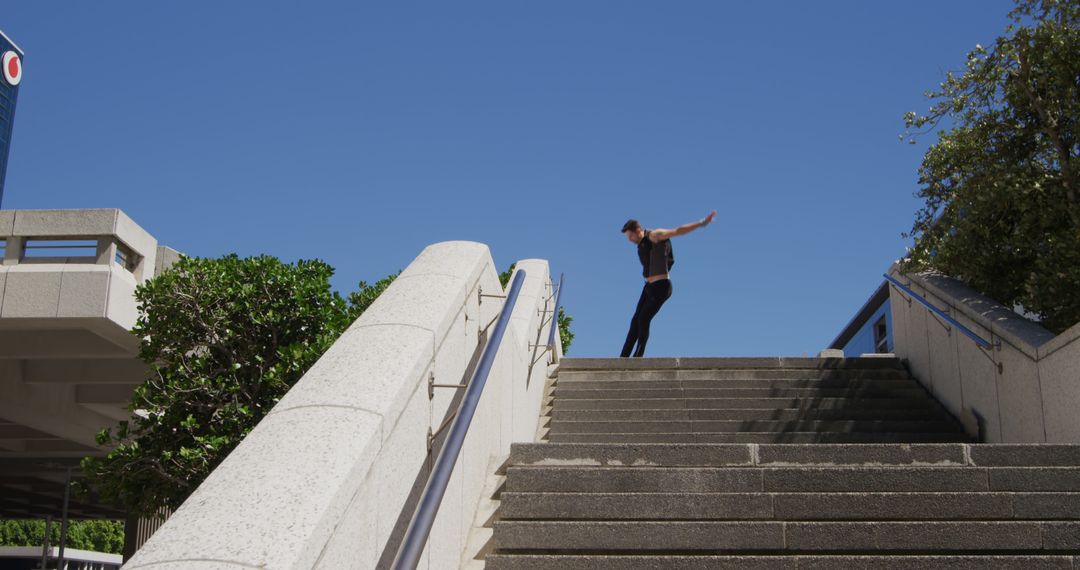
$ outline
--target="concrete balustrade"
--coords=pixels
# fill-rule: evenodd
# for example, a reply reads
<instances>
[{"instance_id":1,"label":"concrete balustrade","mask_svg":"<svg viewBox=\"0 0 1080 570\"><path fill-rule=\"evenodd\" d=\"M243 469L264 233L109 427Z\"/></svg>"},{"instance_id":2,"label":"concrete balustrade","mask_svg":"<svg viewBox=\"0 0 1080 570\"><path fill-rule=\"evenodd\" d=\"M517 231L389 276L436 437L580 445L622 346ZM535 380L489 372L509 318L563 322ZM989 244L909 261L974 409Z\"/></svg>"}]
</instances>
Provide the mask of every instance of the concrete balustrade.
<instances>
[{"instance_id":1,"label":"concrete balustrade","mask_svg":"<svg viewBox=\"0 0 1080 570\"><path fill-rule=\"evenodd\" d=\"M0 210L0 242L3 246L0 280L0 427L20 435L0 438L0 453L26 458L47 456L73 459L100 452L95 439L96 431L132 417L128 406L134 388L145 380L150 370L138 359L139 339L130 332L139 315L134 296L137 287L176 260L178 253L157 243L156 239L117 208L82 210Z\"/></svg>"},{"instance_id":2,"label":"concrete balustrade","mask_svg":"<svg viewBox=\"0 0 1080 570\"><path fill-rule=\"evenodd\" d=\"M0 237L4 242L4 258L0 267L0 317L49 319L64 318L105 318L114 322L124 333L133 326L137 317L133 296L136 286L154 276L159 247L156 240L121 211L114 209L87 210L22 210L0 211ZM29 257L26 248L27 242L36 241L60 243L83 242L94 249L81 257ZM123 266L116 262L119 250L128 264Z\"/></svg>"},{"instance_id":3,"label":"concrete balustrade","mask_svg":"<svg viewBox=\"0 0 1080 570\"><path fill-rule=\"evenodd\" d=\"M230 455L124 567L128 569L218 568L325 569L385 567L392 559L427 476L429 463L428 432L438 429L458 400L460 390L436 387L429 399L429 383L458 384L468 380L483 343L482 335L497 316L503 302L502 290L487 246L470 242L444 242L427 247L377 300L319 360ZM421 567L440 570L458 567L490 467L508 455L511 443L534 441L547 371L547 357L530 344L546 342L548 327L543 310L551 304L547 261L526 259L516 265L528 275L436 520Z\"/></svg>"},{"instance_id":4,"label":"concrete balustrade","mask_svg":"<svg viewBox=\"0 0 1080 570\"><path fill-rule=\"evenodd\" d=\"M968 432L992 443L1080 442L1080 363L1080 323L1057 335L953 279L944 276L927 274L900 274L895 265L889 272L957 321L992 343L1001 343L996 347L985 350L941 319L894 287L890 291L896 355L906 360L912 372L934 396L964 423Z\"/></svg>"}]
</instances>

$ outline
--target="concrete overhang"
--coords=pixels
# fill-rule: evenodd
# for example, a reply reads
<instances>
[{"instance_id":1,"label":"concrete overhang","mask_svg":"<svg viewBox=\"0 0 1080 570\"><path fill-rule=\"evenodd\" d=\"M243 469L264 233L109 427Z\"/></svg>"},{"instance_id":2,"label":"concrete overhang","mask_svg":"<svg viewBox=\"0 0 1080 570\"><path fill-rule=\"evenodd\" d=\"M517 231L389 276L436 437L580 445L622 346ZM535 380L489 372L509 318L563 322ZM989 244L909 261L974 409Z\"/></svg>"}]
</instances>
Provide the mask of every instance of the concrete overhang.
<instances>
[{"instance_id":1,"label":"concrete overhang","mask_svg":"<svg viewBox=\"0 0 1080 570\"><path fill-rule=\"evenodd\" d=\"M94 441L97 432L132 416L128 408L134 389L146 379L150 369L138 359L139 339L130 332L138 316L134 293L136 288L177 258L177 252L159 246L154 238L118 209L56 210L0 211L0 239L4 245L0 270L0 516L40 516L48 513L62 492L66 470L85 456L104 454ZM116 509L87 503L80 507L87 516L118 515Z\"/></svg>"}]
</instances>

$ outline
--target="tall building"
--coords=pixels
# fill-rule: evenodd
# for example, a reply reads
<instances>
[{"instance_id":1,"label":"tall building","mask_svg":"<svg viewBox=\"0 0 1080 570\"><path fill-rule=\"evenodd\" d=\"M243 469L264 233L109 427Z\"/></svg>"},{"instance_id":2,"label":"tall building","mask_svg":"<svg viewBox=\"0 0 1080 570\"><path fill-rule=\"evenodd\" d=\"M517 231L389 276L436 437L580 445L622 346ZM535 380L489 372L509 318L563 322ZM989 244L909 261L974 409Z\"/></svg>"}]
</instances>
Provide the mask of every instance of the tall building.
<instances>
[{"instance_id":1,"label":"tall building","mask_svg":"<svg viewBox=\"0 0 1080 570\"><path fill-rule=\"evenodd\" d=\"M0 73L0 207L3 203L4 187L9 153L12 136L15 111L18 93L18 87L23 75L23 52L0 30L0 54L2 54L2 73Z\"/></svg>"}]
</instances>

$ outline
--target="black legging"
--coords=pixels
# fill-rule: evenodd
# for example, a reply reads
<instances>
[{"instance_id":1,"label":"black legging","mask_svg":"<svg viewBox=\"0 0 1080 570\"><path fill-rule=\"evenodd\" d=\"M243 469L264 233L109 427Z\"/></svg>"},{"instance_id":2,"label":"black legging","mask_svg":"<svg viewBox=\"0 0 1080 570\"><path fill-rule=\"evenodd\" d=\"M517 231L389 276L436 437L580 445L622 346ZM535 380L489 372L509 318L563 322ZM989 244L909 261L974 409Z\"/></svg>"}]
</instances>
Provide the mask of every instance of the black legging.
<instances>
[{"instance_id":1,"label":"black legging","mask_svg":"<svg viewBox=\"0 0 1080 570\"><path fill-rule=\"evenodd\" d=\"M649 335L651 321L664 303L672 295L673 289L670 279L663 279L652 283L646 283L639 299L621 355L623 357L629 357L634 349L635 341L638 348L632 354L636 357L642 358Z\"/></svg>"}]
</instances>

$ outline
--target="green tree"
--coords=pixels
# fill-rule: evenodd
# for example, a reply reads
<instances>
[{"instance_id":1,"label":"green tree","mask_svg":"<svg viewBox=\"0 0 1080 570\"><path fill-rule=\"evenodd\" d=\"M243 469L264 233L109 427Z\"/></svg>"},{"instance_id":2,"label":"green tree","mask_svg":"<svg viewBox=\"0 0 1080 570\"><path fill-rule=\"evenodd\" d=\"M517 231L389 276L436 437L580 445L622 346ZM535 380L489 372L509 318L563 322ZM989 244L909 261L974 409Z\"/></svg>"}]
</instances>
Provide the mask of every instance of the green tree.
<instances>
[{"instance_id":1,"label":"green tree","mask_svg":"<svg viewBox=\"0 0 1080 570\"><path fill-rule=\"evenodd\" d=\"M1045 327L1057 333L1080 321L1080 132L1080 4L1077 0L1018 0L1005 34L988 47L978 46L968 54L964 71L948 74L938 90L926 92L932 103L927 114L909 113L905 116L909 139L937 129L939 141L928 149L919 170L921 188L916 195L925 200L908 236L916 238L904 270L935 270L957 277L1003 304L1019 304L1041 318Z\"/></svg>"},{"instance_id":2,"label":"green tree","mask_svg":"<svg viewBox=\"0 0 1080 570\"><path fill-rule=\"evenodd\" d=\"M122 554L124 539L124 522L109 520L72 520L69 524L66 546L70 548L116 554ZM0 546L42 546L45 532L45 521L38 519L9 519L0 521ZM50 544L59 545L61 527L60 520L54 520L50 528Z\"/></svg>"},{"instance_id":3,"label":"green tree","mask_svg":"<svg viewBox=\"0 0 1080 570\"><path fill-rule=\"evenodd\" d=\"M569 329L574 317L565 314L565 307L560 307L558 317L559 332L563 350L563 354L567 354L574 337L574 333ZM512 263L507 270L499 274L499 278L502 286L505 290L508 285L517 263Z\"/></svg>"},{"instance_id":4,"label":"green tree","mask_svg":"<svg viewBox=\"0 0 1080 570\"><path fill-rule=\"evenodd\" d=\"M566 314L564 305L559 307L558 320L559 332L562 345L563 355L568 354L570 346L575 336L570 327L573 320L572 316Z\"/></svg>"},{"instance_id":5,"label":"green tree","mask_svg":"<svg viewBox=\"0 0 1080 570\"><path fill-rule=\"evenodd\" d=\"M151 377L137 389L131 405L137 416L97 435L100 444L114 447L105 458L86 458L82 469L104 499L140 514L154 513L161 507L176 508L210 473L387 285L392 276L349 296L351 304L330 289L332 267L319 260L285 264L270 255L243 259L231 254L221 259L182 258L175 266L136 289L136 298L140 314L133 332L141 338L140 358L152 367Z\"/></svg>"},{"instance_id":6,"label":"green tree","mask_svg":"<svg viewBox=\"0 0 1080 570\"><path fill-rule=\"evenodd\" d=\"M508 286L511 278L516 267L516 263L512 263L507 270L499 274L499 279L501 284L504 290Z\"/></svg>"}]
</instances>

